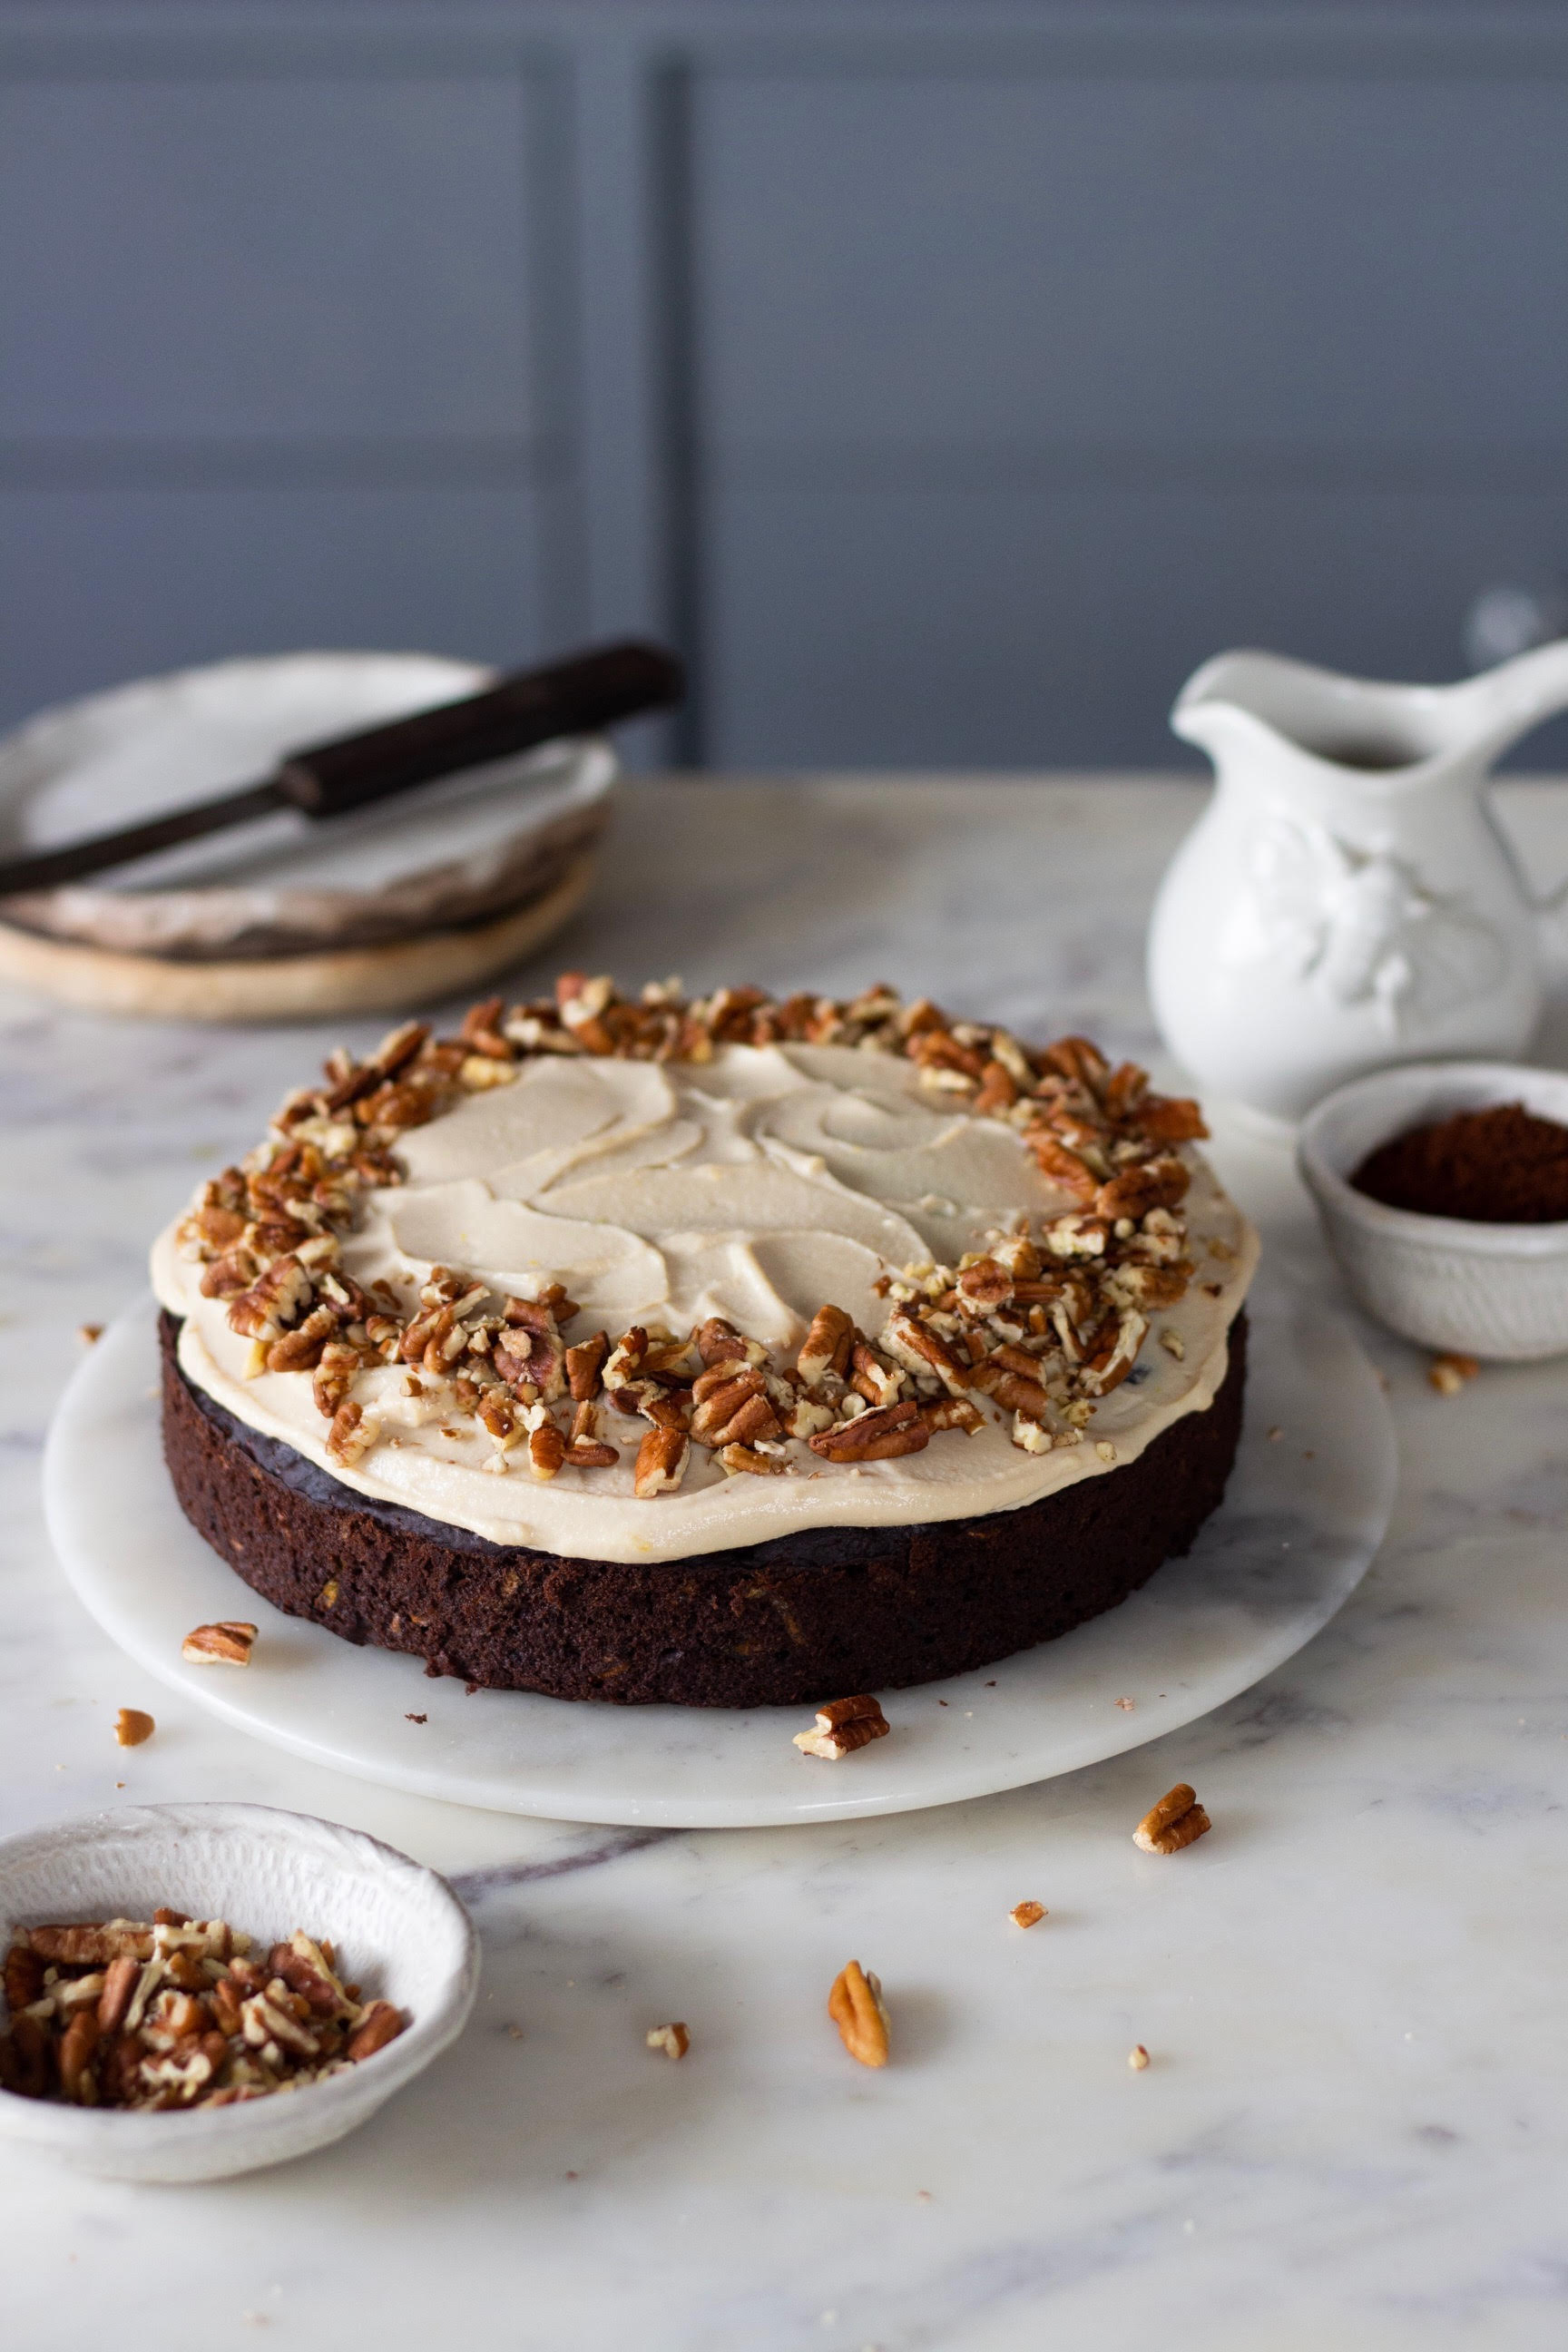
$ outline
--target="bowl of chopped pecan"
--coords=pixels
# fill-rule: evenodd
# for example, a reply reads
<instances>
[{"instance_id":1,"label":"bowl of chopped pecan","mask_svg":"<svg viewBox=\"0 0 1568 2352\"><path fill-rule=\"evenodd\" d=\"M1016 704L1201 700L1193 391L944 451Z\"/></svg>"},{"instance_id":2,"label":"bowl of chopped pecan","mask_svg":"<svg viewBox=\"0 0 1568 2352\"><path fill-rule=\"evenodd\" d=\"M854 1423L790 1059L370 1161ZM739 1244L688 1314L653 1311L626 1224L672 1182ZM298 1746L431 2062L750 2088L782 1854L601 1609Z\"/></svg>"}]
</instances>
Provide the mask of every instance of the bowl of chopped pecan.
<instances>
[{"instance_id":1,"label":"bowl of chopped pecan","mask_svg":"<svg viewBox=\"0 0 1568 2352\"><path fill-rule=\"evenodd\" d=\"M477 1940L463 1905L439 1876L368 1836L323 1821L247 1804L198 1803L124 1809L0 1843L0 1928L5 2012L0 2037L0 2134L53 2155L79 2171L149 2181L184 2182L258 2169L327 2145L355 2128L458 2036L475 2000Z\"/></svg>"}]
</instances>

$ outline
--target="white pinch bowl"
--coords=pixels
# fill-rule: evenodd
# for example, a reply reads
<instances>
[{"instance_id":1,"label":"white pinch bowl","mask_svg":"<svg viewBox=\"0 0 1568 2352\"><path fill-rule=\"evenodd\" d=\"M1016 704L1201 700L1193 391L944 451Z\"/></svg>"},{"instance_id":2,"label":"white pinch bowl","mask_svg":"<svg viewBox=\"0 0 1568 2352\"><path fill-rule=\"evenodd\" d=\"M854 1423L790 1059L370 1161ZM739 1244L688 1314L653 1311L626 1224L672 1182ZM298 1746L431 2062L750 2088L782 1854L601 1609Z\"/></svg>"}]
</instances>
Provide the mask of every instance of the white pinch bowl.
<instances>
[{"instance_id":1,"label":"white pinch bowl","mask_svg":"<svg viewBox=\"0 0 1568 2352\"><path fill-rule=\"evenodd\" d=\"M1434 1062L1384 1070L1350 1083L1323 1098L1303 1121L1298 1141L1298 1167L1315 1200L1331 1248L1358 1302L1383 1325L1422 1345L1495 1360L1531 1360L1568 1351L1568 1223L1493 1224L1393 1209L1355 1190L1348 1180L1371 1150L1408 1129L1459 1112L1519 1101L1536 1115L1568 1125L1568 1075L1502 1062Z\"/></svg>"},{"instance_id":2,"label":"white pinch bowl","mask_svg":"<svg viewBox=\"0 0 1568 2352\"><path fill-rule=\"evenodd\" d=\"M261 2169L326 2146L353 2130L458 2038L476 1999L479 1968L476 1932L460 1901L440 1876L370 1836L314 1818L247 1803L201 1802L127 1808L0 1842L0 1934L7 1948L15 1927L121 1916L147 1919L160 1904L228 1922L265 1944L300 1929L332 1941L345 1972L371 1996L391 2000L411 2021L395 2042L350 2070L299 2090L220 2108L150 2112L102 2110L31 2100L0 2090L0 2134L89 2174L148 2182L187 2183Z\"/></svg>"}]
</instances>

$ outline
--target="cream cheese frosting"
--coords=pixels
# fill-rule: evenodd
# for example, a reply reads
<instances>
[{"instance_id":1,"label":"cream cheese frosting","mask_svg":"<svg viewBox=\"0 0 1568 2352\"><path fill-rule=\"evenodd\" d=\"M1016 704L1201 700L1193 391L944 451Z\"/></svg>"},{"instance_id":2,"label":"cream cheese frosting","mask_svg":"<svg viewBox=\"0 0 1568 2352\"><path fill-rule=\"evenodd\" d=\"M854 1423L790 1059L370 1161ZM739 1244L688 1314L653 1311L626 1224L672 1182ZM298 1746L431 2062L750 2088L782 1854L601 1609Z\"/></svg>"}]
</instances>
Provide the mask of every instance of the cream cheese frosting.
<instances>
[{"instance_id":1,"label":"cream cheese frosting","mask_svg":"<svg viewBox=\"0 0 1568 2352\"><path fill-rule=\"evenodd\" d=\"M998 1236L1071 1209L1004 1118L974 1116L908 1061L845 1045L723 1045L704 1063L543 1057L398 1139L405 1183L370 1190L340 1265L365 1288L379 1281L409 1294L438 1266L457 1267L498 1293L534 1297L548 1282L563 1283L582 1309L568 1338L656 1324L678 1332L715 1315L771 1349L796 1349L816 1308L830 1300L874 1337L888 1315L879 1280L912 1265L954 1265ZM1164 1428L1210 1404L1227 1370L1226 1336L1258 1261L1257 1235L1189 1144L1180 1149L1193 1180L1183 1207L1194 1274L1180 1301L1158 1310L1133 1372L1100 1402L1079 1439L1031 1454L1013 1443L1007 1420L988 1417L976 1434L947 1431L922 1451L889 1460L831 1464L791 1440L784 1475L731 1476L694 1444L681 1486L651 1503L633 1496L633 1463L641 1425L606 1412L604 1433L621 1452L616 1466L531 1479L524 1462L496 1476L483 1432L455 1415L447 1381L410 1383L404 1364L374 1365L353 1389L382 1435L352 1466L330 1455L310 1380L291 1371L247 1375L254 1356L170 1226L153 1246L153 1282L162 1304L183 1320L179 1361L190 1381L250 1428L287 1444L350 1488L504 1544L607 1560L672 1559L756 1543L815 1525L903 1525L1014 1509L1135 1459Z\"/></svg>"}]
</instances>

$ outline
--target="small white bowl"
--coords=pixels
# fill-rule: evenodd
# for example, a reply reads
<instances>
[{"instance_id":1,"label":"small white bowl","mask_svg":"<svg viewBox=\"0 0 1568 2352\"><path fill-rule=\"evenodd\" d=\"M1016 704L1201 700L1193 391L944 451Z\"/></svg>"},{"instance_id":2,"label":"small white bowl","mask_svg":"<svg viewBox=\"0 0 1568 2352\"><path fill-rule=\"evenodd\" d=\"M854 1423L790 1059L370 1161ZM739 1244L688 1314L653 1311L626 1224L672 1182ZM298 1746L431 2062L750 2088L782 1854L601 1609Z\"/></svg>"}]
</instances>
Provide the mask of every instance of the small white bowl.
<instances>
[{"instance_id":1,"label":"small white bowl","mask_svg":"<svg viewBox=\"0 0 1568 2352\"><path fill-rule=\"evenodd\" d=\"M216 2109L153 2112L99 2110L34 2101L0 2090L0 2133L90 2174L142 2181L185 2182L226 2177L276 2164L329 2144L353 2130L458 2036L475 2000L479 1966L475 1930L458 1898L437 1874L364 1834L313 1818L248 1804L217 1802L129 1808L0 1842L0 1937L7 1948L14 1927L125 1916L148 1918L159 1904L226 1921L261 1939L281 1940L299 1927L332 1941L348 1972L370 1996L390 1999L411 2021L395 2042L349 2071L297 2091Z\"/></svg>"},{"instance_id":2,"label":"small white bowl","mask_svg":"<svg viewBox=\"0 0 1568 2352\"><path fill-rule=\"evenodd\" d=\"M1371 1315L1400 1335L1428 1347L1500 1360L1537 1360L1568 1351L1568 1223L1493 1224L1395 1210L1355 1190L1348 1180L1372 1150L1409 1129L1462 1111L1517 1101L1537 1115L1568 1125L1568 1075L1509 1063L1438 1062L1386 1069L1352 1082L1330 1094L1304 1119L1298 1139L1298 1165L1316 1201L1331 1247L1355 1297Z\"/></svg>"}]
</instances>

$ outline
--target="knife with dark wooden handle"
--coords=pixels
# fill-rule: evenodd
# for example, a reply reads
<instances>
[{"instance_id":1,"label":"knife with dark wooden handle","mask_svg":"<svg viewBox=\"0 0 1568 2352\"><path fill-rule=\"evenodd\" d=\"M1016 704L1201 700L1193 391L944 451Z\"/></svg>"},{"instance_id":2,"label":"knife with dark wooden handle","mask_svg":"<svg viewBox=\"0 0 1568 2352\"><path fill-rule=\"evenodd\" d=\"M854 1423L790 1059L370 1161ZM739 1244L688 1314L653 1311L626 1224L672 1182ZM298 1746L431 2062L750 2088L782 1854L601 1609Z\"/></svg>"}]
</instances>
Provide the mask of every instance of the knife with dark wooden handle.
<instances>
[{"instance_id":1,"label":"knife with dark wooden handle","mask_svg":"<svg viewBox=\"0 0 1568 2352\"><path fill-rule=\"evenodd\" d=\"M519 752L551 740L589 732L679 702L684 691L684 668L676 656L652 645L626 640L543 667L510 675L482 692L362 731L286 753L267 780L218 797L77 844L0 862L0 898L53 887L290 806L319 821L386 801L419 784Z\"/></svg>"}]
</instances>

